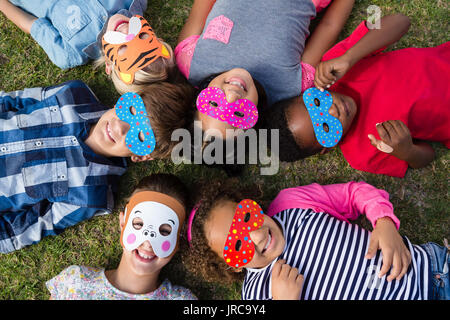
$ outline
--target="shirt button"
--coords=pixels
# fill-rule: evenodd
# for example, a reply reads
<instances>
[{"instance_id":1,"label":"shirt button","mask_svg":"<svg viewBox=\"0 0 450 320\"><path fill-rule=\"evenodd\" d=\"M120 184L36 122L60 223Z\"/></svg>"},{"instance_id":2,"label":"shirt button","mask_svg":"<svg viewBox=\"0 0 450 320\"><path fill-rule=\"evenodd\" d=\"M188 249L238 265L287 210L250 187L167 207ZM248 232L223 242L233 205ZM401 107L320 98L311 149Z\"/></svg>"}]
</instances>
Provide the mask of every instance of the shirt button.
<instances>
[{"instance_id":1,"label":"shirt button","mask_svg":"<svg viewBox=\"0 0 450 320\"><path fill-rule=\"evenodd\" d=\"M2 147L1 146L0 151L3 152L7 151L7 148L6 147Z\"/></svg>"},{"instance_id":2,"label":"shirt button","mask_svg":"<svg viewBox=\"0 0 450 320\"><path fill-rule=\"evenodd\" d=\"M103 16L102 19L103 17L103 21L105 21L105 23L108 18L108 16Z\"/></svg>"},{"instance_id":3,"label":"shirt button","mask_svg":"<svg viewBox=\"0 0 450 320\"><path fill-rule=\"evenodd\" d=\"M41 146L42 144L42 142L40 141L36 141L35 144L37 146Z\"/></svg>"},{"instance_id":4,"label":"shirt button","mask_svg":"<svg viewBox=\"0 0 450 320\"><path fill-rule=\"evenodd\" d=\"M73 144L74 143L78 142L77 141L77 140L74 136L72 139Z\"/></svg>"},{"instance_id":5,"label":"shirt button","mask_svg":"<svg viewBox=\"0 0 450 320\"><path fill-rule=\"evenodd\" d=\"M56 112L57 110L57 108L56 107L52 107L51 110L52 112Z\"/></svg>"}]
</instances>

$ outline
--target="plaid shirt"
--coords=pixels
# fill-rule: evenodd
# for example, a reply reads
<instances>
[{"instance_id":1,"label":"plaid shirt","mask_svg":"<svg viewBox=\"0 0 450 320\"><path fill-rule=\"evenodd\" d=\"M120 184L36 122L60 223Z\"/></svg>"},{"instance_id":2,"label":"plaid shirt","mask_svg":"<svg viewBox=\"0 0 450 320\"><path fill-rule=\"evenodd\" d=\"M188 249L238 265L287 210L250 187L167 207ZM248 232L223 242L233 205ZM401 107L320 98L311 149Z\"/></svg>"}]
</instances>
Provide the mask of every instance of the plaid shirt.
<instances>
[{"instance_id":1,"label":"plaid shirt","mask_svg":"<svg viewBox=\"0 0 450 320\"><path fill-rule=\"evenodd\" d=\"M101 105L91 90L82 81L70 81L60 85L44 88L33 88L8 93L0 92L0 252L6 253L40 241L45 236L58 234L66 228L96 215L110 213L113 208L113 193L120 177L125 171L127 161L123 158L106 158L95 154L84 142L88 135L91 125L96 123L103 113L110 108Z\"/></svg>"}]
</instances>

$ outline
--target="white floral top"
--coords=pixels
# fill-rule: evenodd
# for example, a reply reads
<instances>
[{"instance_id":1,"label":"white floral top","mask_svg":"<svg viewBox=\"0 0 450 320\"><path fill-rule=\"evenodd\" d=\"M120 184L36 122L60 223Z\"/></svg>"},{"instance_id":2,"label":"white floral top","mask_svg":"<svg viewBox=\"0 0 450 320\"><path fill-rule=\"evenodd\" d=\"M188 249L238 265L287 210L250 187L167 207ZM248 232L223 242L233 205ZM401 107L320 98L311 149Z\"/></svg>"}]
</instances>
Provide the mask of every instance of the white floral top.
<instances>
[{"instance_id":1,"label":"white floral top","mask_svg":"<svg viewBox=\"0 0 450 320\"><path fill-rule=\"evenodd\" d=\"M133 294L121 291L113 286L107 279L104 272L104 269L82 266L73 265L68 267L55 277L46 282L46 285L51 294L52 299L61 300L197 300L197 298L190 290L180 286L172 285L168 279L165 279L160 286L155 291L145 294Z\"/></svg>"}]
</instances>

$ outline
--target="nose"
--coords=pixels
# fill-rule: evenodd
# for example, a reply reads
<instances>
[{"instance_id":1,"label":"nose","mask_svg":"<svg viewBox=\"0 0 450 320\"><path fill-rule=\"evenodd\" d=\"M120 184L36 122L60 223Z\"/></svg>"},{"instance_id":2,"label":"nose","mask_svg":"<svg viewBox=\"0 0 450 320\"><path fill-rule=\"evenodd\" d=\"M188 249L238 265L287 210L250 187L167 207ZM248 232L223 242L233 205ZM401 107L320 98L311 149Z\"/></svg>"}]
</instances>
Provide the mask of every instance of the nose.
<instances>
[{"instance_id":1,"label":"nose","mask_svg":"<svg viewBox=\"0 0 450 320\"><path fill-rule=\"evenodd\" d=\"M264 243L267 237L268 231L266 227L262 226L262 227L249 233L250 238L253 242L255 245L255 247L259 246L259 244Z\"/></svg>"},{"instance_id":2,"label":"nose","mask_svg":"<svg viewBox=\"0 0 450 320\"><path fill-rule=\"evenodd\" d=\"M127 122L120 120L116 120L118 121L117 125L118 129L118 131L122 136L126 135L131 126Z\"/></svg>"},{"instance_id":3,"label":"nose","mask_svg":"<svg viewBox=\"0 0 450 320\"><path fill-rule=\"evenodd\" d=\"M330 108L328 112L329 112L330 115L336 118L339 118L340 114L340 113L339 109L335 103L333 103Z\"/></svg>"},{"instance_id":4,"label":"nose","mask_svg":"<svg viewBox=\"0 0 450 320\"><path fill-rule=\"evenodd\" d=\"M226 100L230 103L233 103L241 98L243 96L240 93L232 89L229 89L225 91Z\"/></svg>"}]
</instances>

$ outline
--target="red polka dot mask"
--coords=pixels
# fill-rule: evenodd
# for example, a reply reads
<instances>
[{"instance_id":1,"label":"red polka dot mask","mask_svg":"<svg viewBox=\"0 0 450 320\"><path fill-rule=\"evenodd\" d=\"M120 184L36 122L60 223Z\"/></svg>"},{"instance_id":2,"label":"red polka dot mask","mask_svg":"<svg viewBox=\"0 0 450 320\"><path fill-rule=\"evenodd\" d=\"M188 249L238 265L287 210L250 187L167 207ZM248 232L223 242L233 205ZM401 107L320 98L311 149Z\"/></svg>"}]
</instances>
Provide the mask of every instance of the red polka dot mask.
<instances>
[{"instance_id":1,"label":"red polka dot mask","mask_svg":"<svg viewBox=\"0 0 450 320\"><path fill-rule=\"evenodd\" d=\"M150 191L142 191L133 195L126 207L124 213L125 219L124 226L121 233L121 244L126 250L131 251L137 248L148 239L155 254L161 258L165 258L172 254L177 245L178 233L180 224L178 215L184 215L184 208L178 201L171 197L161 193Z\"/></svg>"},{"instance_id":2,"label":"red polka dot mask","mask_svg":"<svg viewBox=\"0 0 450 320\"><path fill-rule=\"evenodd\" d=\"M148 155L154 150L156 142L155 138L143 100L137 93L127 92L119 98L115 106L115 112L119 119L126 122L131 126L127 134L125 140L127 148L134 154L140 156Z\"/></svg>"},{"instance_id":3,"label":"red polka dot mask","mask_svg":"<svg viewBox=\"0 0 450 320\"><path fill-rule=\"evenodd\" d=\"M229 266L237 268L241 267L249 263L253 258L255 251L255 247L250 237L250 232L259 229L263 225L264 219L264 214L262 209L255 201L248 199L243 199L237 206L223 250L223 257L225 261Z\"/></svg>"}]
</instances>

